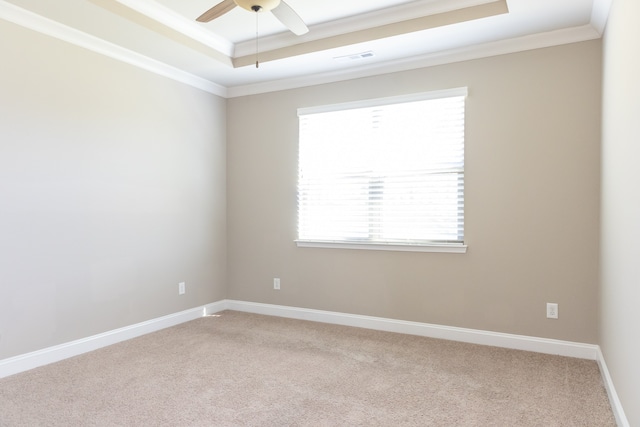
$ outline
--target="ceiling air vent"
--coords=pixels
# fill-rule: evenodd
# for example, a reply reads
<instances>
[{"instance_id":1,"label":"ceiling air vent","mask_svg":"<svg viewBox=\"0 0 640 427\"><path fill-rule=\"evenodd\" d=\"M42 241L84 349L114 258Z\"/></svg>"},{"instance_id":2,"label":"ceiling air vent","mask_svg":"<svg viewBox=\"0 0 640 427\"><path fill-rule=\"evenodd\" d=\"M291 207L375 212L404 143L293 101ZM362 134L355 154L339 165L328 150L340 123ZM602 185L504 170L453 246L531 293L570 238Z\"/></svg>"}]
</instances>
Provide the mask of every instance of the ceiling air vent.
<instances>
[{"instance_id":1,"label":"ceiling air vent","mask_svg":"<svg viewBox=\"0 0 640 427\"><path fill-rule=\"evenodd\" d=\"M357 53L355 54L351 54L343 56L335 57L333 59L338 62L347 62L369 58L374 56L374 53L371 51L366 51L364 52Z\"/></svg>"}]
</instances>

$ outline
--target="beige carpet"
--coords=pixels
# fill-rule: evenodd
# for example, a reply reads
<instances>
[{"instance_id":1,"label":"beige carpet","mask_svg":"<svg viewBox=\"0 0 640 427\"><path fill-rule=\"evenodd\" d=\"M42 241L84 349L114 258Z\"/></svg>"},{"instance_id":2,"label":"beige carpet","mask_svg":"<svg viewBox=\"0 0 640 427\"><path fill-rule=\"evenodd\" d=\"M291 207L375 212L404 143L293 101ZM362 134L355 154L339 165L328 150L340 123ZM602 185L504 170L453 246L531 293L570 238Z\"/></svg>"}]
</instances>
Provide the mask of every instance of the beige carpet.
<instances>
[{"instance_id":1,"label":"beige carpet","mask_svg":"<svg viewBox=\"0 0 640 427\"><path fill-rule=\"evenodd\" d=\"M438 340L419 337L228 311L177 326L54 364L0 380L0 423L2 427L25 426L448 426L614 426L614 420L596 363L591 361Z\"/></svg>"}]
</instances>

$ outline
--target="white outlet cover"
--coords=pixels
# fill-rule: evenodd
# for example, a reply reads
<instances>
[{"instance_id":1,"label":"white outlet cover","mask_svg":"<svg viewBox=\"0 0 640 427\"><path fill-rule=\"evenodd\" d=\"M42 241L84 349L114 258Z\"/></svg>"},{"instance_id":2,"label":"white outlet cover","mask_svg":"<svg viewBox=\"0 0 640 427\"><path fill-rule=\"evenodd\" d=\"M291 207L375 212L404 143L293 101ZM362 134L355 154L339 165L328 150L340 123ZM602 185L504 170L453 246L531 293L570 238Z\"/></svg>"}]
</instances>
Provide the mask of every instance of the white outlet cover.
<instances>
[{"instance_id":1,"label":"white outlet cover","mask_svg":"<svg viewBox=\"0 0 640 427\"><path fill-rule=\"evenodd\" d=\"M547 303L547 318L558 319L558 304L556 303Z\"/></svg>"}]
</instances>

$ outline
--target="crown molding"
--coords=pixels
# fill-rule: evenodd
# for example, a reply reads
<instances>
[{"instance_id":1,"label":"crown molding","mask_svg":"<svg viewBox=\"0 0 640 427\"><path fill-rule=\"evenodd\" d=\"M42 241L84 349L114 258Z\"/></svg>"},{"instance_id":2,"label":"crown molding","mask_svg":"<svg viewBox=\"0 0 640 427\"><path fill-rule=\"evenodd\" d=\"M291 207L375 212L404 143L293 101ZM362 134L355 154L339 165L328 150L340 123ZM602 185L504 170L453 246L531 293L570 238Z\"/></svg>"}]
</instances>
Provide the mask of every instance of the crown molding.
<instances>
[{"instance_id":1,"label":"crown molding","mask_svg":"<svg viewBox=\"0 0 640 427\"><path fill-rule=\"evenodd\" d=\"M318 74L249 85L237 86L228 88L228 97L230 98L278 91L336 82L428 67L519 52L596 39L600 38L601 34L589 24L584 26L569 28L466 47L431 53L410 58L382 63L365 65L355 68Z\"/></svg>"},{"instance_id":2,"label":"crown molding","mask_svg":"<svg viewBox=\"0 0 640 427\"><path fill-rule=\"evenodd\" d=\"M231 42L208 31L203 28L194 20L190 20L176 13L172 10L153 0L115 0L119 3L188 37L218 51L227 57L231 57L234 50L234 46Z\"/></svg>"},{"instance_id":3,"label":"crown molding","mask_svg":"<svg viewBox=\"0 0 640 427\"><path fill-rule=\"evenodd\" d=\"M591 24L597 31L601 36L604 32L612 4L612 0L593 0L593 3L591 19Z\"/></svg>"},{"instance_id":4,"label":"crown molding","mask_svg":"<svg viewBox=\"0 0 640 427\"><path fill-rule=\"evenodd\" d=\"M122 47L47 18L4 1L0 0L0 18L20 26L92 51L111 58L191 86L222 97L227 97L227 88L174 67Z\"/></svg>"},{"instance_id":5,"label":"crown molding","mask_svg":"<svg viewBox=\"0 0 640 427\"><path fill-rule=\"evenodd\" d=\"M477 45L426 54L410 58L373 64L364 64L358 67L341 70L260 83L227 87L184 71L86 33L80 31L14 5L4 0L0 0L0 18L21 26L129 64L134 66L225 98L231 98L310 86L378 75L476 59L596 39L600 38L605 28L612 0L594 0L590 25L586 25ZM123 3L149 3L149 0L117 0Z\"/></svg>"}]
</instances>

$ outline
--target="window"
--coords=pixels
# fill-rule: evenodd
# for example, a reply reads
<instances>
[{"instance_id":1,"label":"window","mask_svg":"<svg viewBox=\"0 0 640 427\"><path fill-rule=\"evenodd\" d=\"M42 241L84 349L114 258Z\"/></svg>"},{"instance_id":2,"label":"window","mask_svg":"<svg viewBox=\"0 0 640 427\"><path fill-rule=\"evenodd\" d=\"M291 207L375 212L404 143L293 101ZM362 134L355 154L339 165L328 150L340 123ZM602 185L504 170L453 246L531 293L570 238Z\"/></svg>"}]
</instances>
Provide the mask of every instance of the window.
<instances>
[{"instance_id":1,"label":"window","mask_svg":"<svg viewBox=\"0 0 640 427\"><path fill-rule=\"evenodd\" d=\"M426 250L464 252L464 128L466 88L370 100L362 102L298 109L300 124L298 202L298 246L362 247L373 249Z\"/></svg>"}]
</instances>

